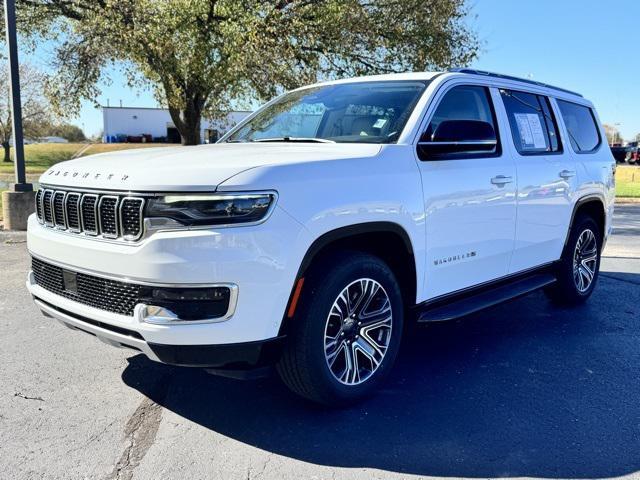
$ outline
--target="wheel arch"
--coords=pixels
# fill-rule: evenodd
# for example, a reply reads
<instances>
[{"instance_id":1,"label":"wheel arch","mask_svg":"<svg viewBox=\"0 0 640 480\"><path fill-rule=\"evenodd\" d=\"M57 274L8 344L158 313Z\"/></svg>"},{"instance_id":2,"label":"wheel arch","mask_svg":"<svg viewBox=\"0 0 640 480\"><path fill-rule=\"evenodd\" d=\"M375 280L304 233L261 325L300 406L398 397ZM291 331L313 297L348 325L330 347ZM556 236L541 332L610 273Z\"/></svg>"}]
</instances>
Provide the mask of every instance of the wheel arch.
<instances>
[{"instance_id":1,"label":"wheel arch","mask_svg":"<svg viewBox=\"0 0 640 480\"><path fill-rule=\"evenodd\" d=\"M593 218L598 223L600 230L601 239L605 238L606 218L605 200L603 196L599 194L591 194L580 198L575 204L572 213L564 245L566 247L576 218L581 214L587 214Z\"/></svg>"},{"instance_id":2,"label":"wheel arch","mask_svg":"<svg viewBox=\"0 0 640 480\"><path fill-rule=\"evenodd\" d=\"M415 305L417 293L417 271L413 245L407 231L400 225L394 222L382 221L380 222L369 222L350 225L331 230L318 237L308 248L299 267L289 298L280 329L280 335L286 334L288 321L291 317L292 303L297 302L297 298L304 287L301 283L312 265L334 252L342 250L352 250L369 253L377 256L387 263L398 279L406 306Z\"/></svg>"}]
</instances>

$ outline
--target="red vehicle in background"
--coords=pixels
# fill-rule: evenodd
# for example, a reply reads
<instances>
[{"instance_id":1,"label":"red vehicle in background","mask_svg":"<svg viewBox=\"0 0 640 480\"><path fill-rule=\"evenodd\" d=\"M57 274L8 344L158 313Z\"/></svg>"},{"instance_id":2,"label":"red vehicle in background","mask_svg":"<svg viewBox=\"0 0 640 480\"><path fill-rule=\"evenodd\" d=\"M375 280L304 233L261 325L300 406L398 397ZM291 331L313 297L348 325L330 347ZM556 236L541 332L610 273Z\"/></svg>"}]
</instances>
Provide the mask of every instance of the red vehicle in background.
<instances>
[{"instance_id":1,"label":"red vehicle in background","mask_svg":"<svg viewBox=\"0 0 640 480\"><path fill-rule=\"evenodd\" d=\"M640 148L638 140L633 142L629 142L627 146L627 150L626 154L625 161L630 164L640 164Z\"/></svg>"}]
</instances>

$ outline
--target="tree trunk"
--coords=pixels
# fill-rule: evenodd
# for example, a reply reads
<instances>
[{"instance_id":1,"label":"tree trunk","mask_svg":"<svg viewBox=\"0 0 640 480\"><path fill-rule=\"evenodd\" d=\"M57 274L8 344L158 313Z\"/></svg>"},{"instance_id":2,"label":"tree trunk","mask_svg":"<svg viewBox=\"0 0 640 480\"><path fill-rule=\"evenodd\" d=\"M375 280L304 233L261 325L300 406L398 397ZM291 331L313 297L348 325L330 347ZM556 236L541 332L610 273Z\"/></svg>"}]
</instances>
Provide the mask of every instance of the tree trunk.
<instances>
[{"instance_id":1,"label":"tree trunk","mask_svg":"<svg viewBox=\"0 0 640 480\"><path fill-rule=\"evenodd\" d=\"M181 134L182 145L198 145L201 141L200 133L201 121L201 112L196 113L192 111L183 111L183 118L185 118L183 131L179 130Z\"/></svg>"},{"instance_id":2,"label":"tree trunk","mask_svg":"<svg viewBox=\"0 0 640 480\"><path fill-rule=\"evenodd\" d=\"M7 162L9 163L11 162L10 153L10 143L8 142L2 142L2 146L4 150L4 158L3 162Z\"/></svg>"},{"instance_id":3,"label":"tree trunk","mask_svg":"<svg viewBox=\"0 0 640 480\"><path fill-rule=\"evenodd\" d=\"M181 141L182 145L199 145L201 140L200 133L202 113L205 101L200 95L193 93L186 103L186 108L180 109L169 107L171 117L175 125L181 136Z\"/></svg>"}]
</instances>

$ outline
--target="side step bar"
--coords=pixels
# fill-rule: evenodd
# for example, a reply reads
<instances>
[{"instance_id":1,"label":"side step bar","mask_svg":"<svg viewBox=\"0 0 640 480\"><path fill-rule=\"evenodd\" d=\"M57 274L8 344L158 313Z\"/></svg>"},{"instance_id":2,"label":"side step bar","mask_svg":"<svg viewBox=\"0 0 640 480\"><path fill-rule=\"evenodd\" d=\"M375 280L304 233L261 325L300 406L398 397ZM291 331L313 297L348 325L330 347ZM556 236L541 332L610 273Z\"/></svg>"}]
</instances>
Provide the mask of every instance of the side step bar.
<instances>
[{"instance_id":1,"label":"side step bar","mask_svg":"<svg viewBox=\"0 0 640 480\"><path fill-rule=\"evenodd\" d=\"M526 277L496 286L483 288L481 291L471 292L463 297L458 296L450 299L444 299L422 306L418 306L418 322L434 322L452 320L471 314L484 309L527 294L557 282L555 276L549 273L538 273Z\"/></svg>"}]
</instances>

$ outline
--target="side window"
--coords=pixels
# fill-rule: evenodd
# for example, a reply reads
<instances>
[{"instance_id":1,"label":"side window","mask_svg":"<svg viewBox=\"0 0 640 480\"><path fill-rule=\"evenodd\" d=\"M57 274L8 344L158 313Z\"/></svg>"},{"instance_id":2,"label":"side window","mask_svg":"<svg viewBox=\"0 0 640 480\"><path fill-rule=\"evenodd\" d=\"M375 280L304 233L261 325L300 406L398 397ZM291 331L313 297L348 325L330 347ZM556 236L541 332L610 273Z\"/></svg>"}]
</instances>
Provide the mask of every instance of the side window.
<instances>
[{"instance_id":1,"label":"side window","mask_svg":"<svg viewBox=\"0 0 640 480\"><path fill-rule=\"evenodd\" d=\"M507 113L515 146L518 152L523 155L542 154L561 151L561 146L558 134L557 124L550 107L548 98L544 96L512 90L501 89L500 93Z\"/></svg>"},{"instance_id":2,"label":"side window","mask_svg":"<svg viewBox=\"0 0 640 480\"><path fill-rule=\"evenodd\" d=\"M567 129L572 147L576 153L587 153L596 149L601 144L601 139L599 131L596 125L595 118L590 108L570 102L562 100L557 100L563 120Z\"/></svg>"},{"instance_id":3,"label":"side window","mask_svg":"<svg viewBox=\"0 0 640 480\"><path fill-rule=\"evenodd\" d=\"M453 158L475 158L500 155L497 124L488 88L480 86L461 85L452 88L444 95L436 109L426 130L421 137L419 152L422 159L427 157L436 159Z\"/></svg>"}]
</instances>

